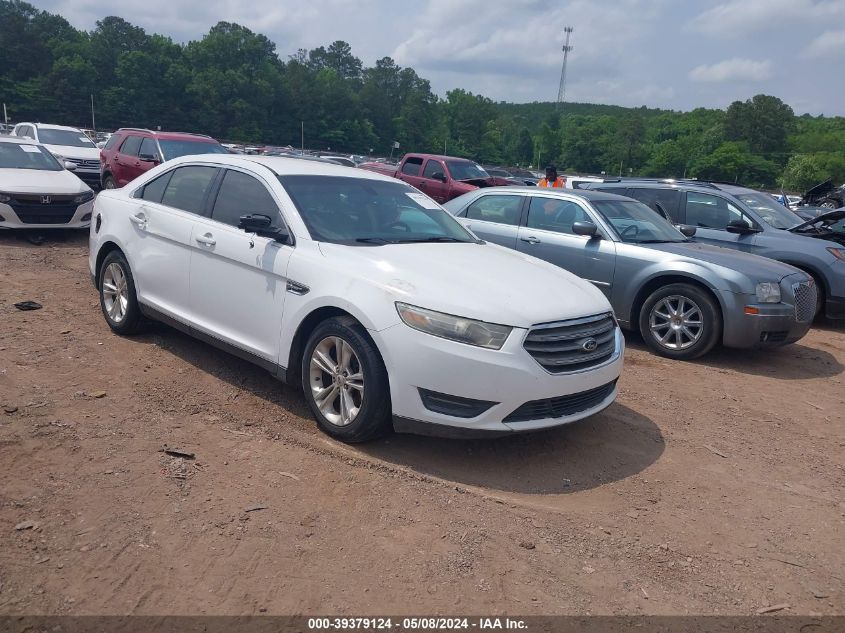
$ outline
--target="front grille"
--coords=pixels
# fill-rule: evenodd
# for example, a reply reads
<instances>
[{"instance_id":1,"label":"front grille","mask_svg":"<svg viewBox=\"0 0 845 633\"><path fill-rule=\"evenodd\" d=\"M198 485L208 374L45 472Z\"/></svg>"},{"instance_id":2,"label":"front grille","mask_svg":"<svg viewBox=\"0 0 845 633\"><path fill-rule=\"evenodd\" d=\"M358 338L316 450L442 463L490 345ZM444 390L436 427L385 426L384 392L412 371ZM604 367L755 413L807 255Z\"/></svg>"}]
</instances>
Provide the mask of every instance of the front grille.
<instances>
[{"instance_id":1,"label":"front grille","mask_svg":"<svg viewBox=\"0 0 845 633\"><path fill-rule=\"evenodd\" d=\"M554 374L573 372L586 369L603 363L610 359L616 350L616 323L611 314L602 314L590 317L558 322L536 326L530 330L523 344L524 349L546 370Z\"/></svg>"},{"instance_id":2,"label":"front grille","mask_svg":"<svg viewBox=\"0 0 845 633\"><path fill-rule=\"evenodd\" d=\"M95 169L99 170L100 166L100 160L87 160L68 158L67 160L76 164L78 167L88 169Z\"/></svg>"},{"instance_id":3,"label":"front grille","mask_svg":"<svg viewBox=\"0 0 845 633\"><path fill-rule=\"evenodd\" d=\"M795 302L795 314L797 321L802 323L811 321L815 316L817 300L817 289L814 282L810 281L806 282L798 283L792 285Z\"/></svg>"},{"instance_id":4,"label":"front grille","mask_svg":"<svg viewBox=\"0 0 845 633\"><path fill-rule=\"evenodd\" d=\"M573 415L593 408L602 403L612 392L616 384L616 380L597 388L570 395L527 402L503 419L504 423L556 418Z\"/></svg>"},{"instance_id":5,"label":"front grille","mask_svg":"<svg viewBox=\"0 0 845 633\"><path fill-rule=\"evenodd\" d=\"M14 198L8 203L23 224L66 224L70 222L79 205L73 201L76 195L49 195L50 203L42 203L42 195L16 194Z\"/></svg>"},{"instance_id":6,"label":"front grille","mask_svg":"<svg viewBox=\"0 0 845 633\"><path fill-rule=\"evenodd\" d=\"M760 336L760 343L780 343L786 340L789 333L788 331L763 331Z\"/></svg>"}]
</instances>

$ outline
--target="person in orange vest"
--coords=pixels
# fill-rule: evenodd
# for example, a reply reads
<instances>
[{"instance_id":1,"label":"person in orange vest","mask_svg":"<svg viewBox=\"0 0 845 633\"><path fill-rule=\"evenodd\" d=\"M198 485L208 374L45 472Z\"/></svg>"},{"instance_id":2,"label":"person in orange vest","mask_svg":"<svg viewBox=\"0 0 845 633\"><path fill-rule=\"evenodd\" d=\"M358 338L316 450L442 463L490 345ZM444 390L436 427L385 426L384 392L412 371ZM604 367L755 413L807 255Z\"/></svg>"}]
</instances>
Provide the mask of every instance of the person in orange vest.
<instances>
[{"instance_id":1,"label":"person in orange vest","mask_svg":"<svg viewBox=\"0 0 845 633\"><path fill-rule=\"evenodd\" d=\"M565 178L559 177L555 166L550 164L545 169L546 176L537 183L537 187L552 188L564 188L566 183Z\"/></svg>"}]
</instances>

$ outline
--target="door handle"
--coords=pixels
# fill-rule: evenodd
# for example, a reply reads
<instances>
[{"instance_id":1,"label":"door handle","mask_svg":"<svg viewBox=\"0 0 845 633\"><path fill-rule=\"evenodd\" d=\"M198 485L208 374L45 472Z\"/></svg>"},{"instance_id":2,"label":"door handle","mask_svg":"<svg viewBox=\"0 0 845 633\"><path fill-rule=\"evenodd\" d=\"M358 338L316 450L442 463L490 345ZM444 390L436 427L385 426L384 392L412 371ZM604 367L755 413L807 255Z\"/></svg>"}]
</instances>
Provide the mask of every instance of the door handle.
<instances>
[{"instance_id":1,"label":"door handle","mask_svg":"<svg viewBox=\"0 0 845 633\"><path fill-rule=\"evenodd\" d=\"M520 238L522 242L523 241L532 244L536 244L541 243L541 240L533 236L527 236L529 237Z\"/></svg>"},{"instance_id":2,"label":"door handle","mask_svg":"<svg viewBox=\"0 0 845 633\"><path fill-rule=\"evenodd\" d=\"M209 246L213 246L216 244L216 240L214 240L211 233L207 233L201 236L197 236L195 239L198 243L203 244Z\"/></svg>"},{"instance_id":3,"label":"door handle","mask_svg":"<svg viewBox=\"0 0 845 633\"><path fill-rule=\"evenodd\" d=\"M147 221L146 217L142 212L137 214L129 217L130 221L143 229L146 225Z\"/></svg>"}]
</instances>

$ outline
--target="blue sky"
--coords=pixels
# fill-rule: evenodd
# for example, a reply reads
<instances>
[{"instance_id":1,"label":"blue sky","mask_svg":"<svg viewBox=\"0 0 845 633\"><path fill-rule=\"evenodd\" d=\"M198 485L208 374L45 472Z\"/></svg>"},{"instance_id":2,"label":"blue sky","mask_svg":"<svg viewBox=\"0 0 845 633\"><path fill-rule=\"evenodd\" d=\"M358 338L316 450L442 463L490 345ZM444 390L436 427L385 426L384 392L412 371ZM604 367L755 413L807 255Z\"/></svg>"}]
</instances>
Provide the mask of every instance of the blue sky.
<instances>
[{"instance_id":1,"label":"blue sky","mask_svg":"<svg viewBox=\"0 0 845 633\"><path fill-rule=\"evenodd\" d=\"M778 95L798 113L845 115L845 0L729 0L722 2L651 0L545 0L309 0L148 0L116 4L107 0L35 0L37 7L64 15L76 28L93 29L97 19L115 13L135 24L182 42L200 38L218 20L234 21L270 37L282 58L301 48L313 48L340 39L350 43L354 53L369 65L382 56L391 56L401 65L414 67L440 95L458 86L497 100L521 102L554 100L557 96L564 25L574 26L566 100L686 110L701 106L721 108L759 93Z\"/></svg>"}]
</instances>

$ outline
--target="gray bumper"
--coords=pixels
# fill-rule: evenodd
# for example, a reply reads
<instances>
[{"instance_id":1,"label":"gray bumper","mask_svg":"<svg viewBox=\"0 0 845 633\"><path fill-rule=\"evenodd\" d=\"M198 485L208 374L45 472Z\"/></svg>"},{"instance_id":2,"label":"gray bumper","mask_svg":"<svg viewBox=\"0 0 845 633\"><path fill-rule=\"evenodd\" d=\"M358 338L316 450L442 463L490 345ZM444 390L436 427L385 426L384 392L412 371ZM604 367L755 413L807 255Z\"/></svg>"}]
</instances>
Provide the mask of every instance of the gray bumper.
<instances>
[{"instance_id":1,"label":"gray bumper","mask_svg":"<svg viewBox=\"0 0 845 633\"><path fill-rule=\"evenodd\" d=\"M807 334L811 326L811 320L802 323L797 320L794 306L788 303L766 304L756 302L756 297L727 293L723 293L723 303L725 310L723 329L723 345L727 347L740 348L758 348L784 345L796 342ZM756 314L746 313L746 308Z\"/></svg>"}]
</instances>

